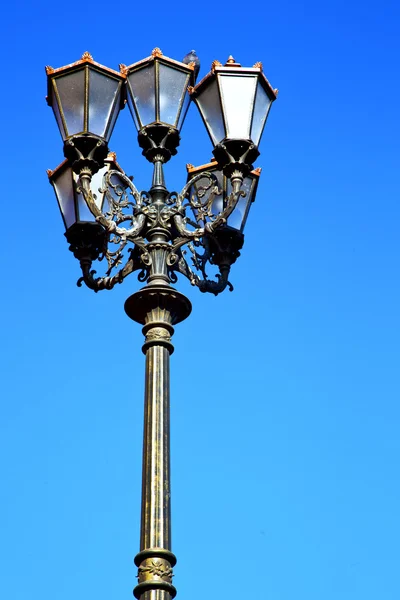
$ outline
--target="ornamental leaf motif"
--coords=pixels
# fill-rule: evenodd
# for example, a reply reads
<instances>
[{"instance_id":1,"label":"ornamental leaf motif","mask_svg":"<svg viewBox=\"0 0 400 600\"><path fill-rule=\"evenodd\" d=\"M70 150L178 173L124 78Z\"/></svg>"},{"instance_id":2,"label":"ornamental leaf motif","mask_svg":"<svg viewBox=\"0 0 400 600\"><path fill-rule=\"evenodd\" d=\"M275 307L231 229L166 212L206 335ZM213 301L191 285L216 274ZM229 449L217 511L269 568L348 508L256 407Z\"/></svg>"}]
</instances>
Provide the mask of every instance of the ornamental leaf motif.
<instances>
[{"instance_id":1,"label":"ornamental leaf motif","mask_svg":"<svg viewBox=\"0 0 400 600\"><path fill-rule=\"evenodd\" d=\"M137 577L139 578L141 574L150 573L151 575L160 577L164 579L170 579L174 576L173 571L171 567L167 567L165 564L160 561L155 559L156 560L152 560L150 564L146 566L139 566L138 573Z\"/></svg>"}]
</instances>

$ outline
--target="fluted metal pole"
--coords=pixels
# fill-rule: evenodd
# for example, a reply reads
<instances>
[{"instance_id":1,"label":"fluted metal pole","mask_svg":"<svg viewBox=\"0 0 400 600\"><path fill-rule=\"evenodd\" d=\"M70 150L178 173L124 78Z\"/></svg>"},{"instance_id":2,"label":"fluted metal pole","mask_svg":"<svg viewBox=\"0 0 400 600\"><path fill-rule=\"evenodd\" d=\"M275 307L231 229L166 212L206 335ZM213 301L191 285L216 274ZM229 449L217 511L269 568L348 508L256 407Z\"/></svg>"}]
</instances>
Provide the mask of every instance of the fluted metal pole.
<instances>
[{"instance_id":1,"label":"fluted metal pole","mask_svg":"<svg viewBox=\"0 0 400 600\"><path fill-rule=\"evenodd\" d=\"M186 297L167 285L158 286L149 285L129 298L125 304L125 310L130 317L144 325L143 330L145 337L143 348L146 358L144 426L140 551L135 558L135 563L138 567L138 584L134 590L135 597L141 600L171 600L176 594L176 590L172 583L173 571L177 559L171 550L171 500L170 477L170 373L169 362L173 349L171 338L174 331L173 324L178 323L188 316L191 310L190 303Z\"/></svg>"}]
</instances>

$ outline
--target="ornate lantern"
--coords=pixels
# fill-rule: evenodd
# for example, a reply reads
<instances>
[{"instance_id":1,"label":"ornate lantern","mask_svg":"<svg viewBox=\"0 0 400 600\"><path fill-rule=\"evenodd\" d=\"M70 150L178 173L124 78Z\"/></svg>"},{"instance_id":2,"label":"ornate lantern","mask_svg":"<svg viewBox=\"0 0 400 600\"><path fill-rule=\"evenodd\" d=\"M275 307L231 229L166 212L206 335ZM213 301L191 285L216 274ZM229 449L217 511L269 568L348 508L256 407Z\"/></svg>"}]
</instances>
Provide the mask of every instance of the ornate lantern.
<instances>
[{"instance_id":1,"label":"ornate lantern","mask_svg":"<svg viewBox=\"0 0 400 600\"><path fill-rule=\"evenodd\" d=\"M244 178L241 189L244 193L239 199L233 211L230 215L227 220L226 226L236 230L241 233L243 232L252 202L254 202L261 172L261 168L254 169ZM219 190L221 193L214 198L211 208L213 215L217 215L227 208L227 202L232 192L232 185L230 179L223 174L222 170L218 169L218 162L214 159L209 163L197 167L187 164L188 182L197 175L204 173L212 173L216 178ZM190 196L195 196L199 199L198 201L204 203L202 196L205 188L208 184L208 178L198 178L189 191ZM198 218L198 222L205 226L205 219ZM197 220L197 215L195 214Z\"/></svg>"},{"instance_id":2,"label":"ornate lantern","mask_svg":"<svg viewBox=\"0 0 400 600\"><path fill-rule=\"evenodd\" d=\"M120 110L123 106L123 84L126 77L118 72L103 66L95 62L90 54L85 52L79 61L57 69L46 67L46 71L48 79L48 91L47 102L53 109L64 144L64 154L71 162L73 168L77 173L83 166L89 166L93 170L100 168L108 152L107 146Z\"/></svg>"},{"instance_id":3,"label":"ornate lantern","mask_svg":"<svg viewBox=\"0 0 400 600\"><path fill-rule=\"evenodd\" d=\"M224 66L216 60L213 64L211 72L190 91L191 95L199 110L211 139L215 147L213 153L220 167L232 171L239 166L244 170L251 171L253 162L259 155L258 147L272 102L276 99L278 90L272 88L262 71L262 63L256 63L253 68L244 68L231 57Z\"/></svg>"},{"instance_id":4,"label":"ornate lantern","mask_svg":"<svg viewBox=\"0 0 400 600\"><path fill-rule=\"evenodd\" d=\"M188 183L194 180L188 191L197 226L206 227L207 222L211 222L227 209L235 196L233 192L231 180L219 169L217 161L213 159L210 163L199 166L187 165ZM243 245L244 239L243 232L252 202L255 200L261 169L259 168L250 172L244 177L239 197L235 206L227 218L226 224L218 227L207 240L208 249L213 263L220 266L224 264L231 264L235 262ZM215 182L210 182L210 173Z\"/></svg>"},{"instance_id":5,"label":"ornate lantern","mask_svg":"<svg viewBox=\"0 0 400 600\"><path fill-rule=\"evenodd\" d=\"M151 161L155 155L162 155L165 162L175 153L180 140L179 134L185 118L190 101L188 87L194 85L195 63L186 64L164 56L159 48L155 48L150 57L129 66L120 65L121 70L127 77L127 95L129 108L139 134L138 139L140 145L143 149L143 155Z\"/></svg>"},{"instance_id":6,"label":"ornate lantern","mask_svg":"<svg viewBox=\"0 0 400 600\"><path fill-rule=\"evenodd\" d=\"M83 244L86 248L89 244L95 248L94 253L98 256L105 234L105 228L97 222L95 217L90 210L82 193L80 177L70 167L68 160L64 160L54 171L48 170L49 180L54 189L62 217L66 230L65 235L73 251ZM108 212L108 202L103 184L105 176L113 170L123 174L122 170L116 161L115 153L110 153L104 162L104 167L94 174L91 181L92 187L95 191L94 200L97 207L103 214Z\"/></svg>"}]
</instances>

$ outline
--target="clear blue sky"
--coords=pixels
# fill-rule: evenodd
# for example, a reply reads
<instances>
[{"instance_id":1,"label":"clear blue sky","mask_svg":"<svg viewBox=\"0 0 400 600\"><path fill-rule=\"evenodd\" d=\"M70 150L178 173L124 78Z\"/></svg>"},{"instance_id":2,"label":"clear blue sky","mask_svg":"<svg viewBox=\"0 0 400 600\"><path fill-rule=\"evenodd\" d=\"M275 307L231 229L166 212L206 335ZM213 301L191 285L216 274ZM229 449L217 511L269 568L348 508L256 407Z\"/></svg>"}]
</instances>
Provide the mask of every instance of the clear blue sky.
<instances>
[{"instance_id":1,"label":"clear blue sky","mask_svg":"<svg viewBox=\"0 0 400 600\"><path fill-rule=\"evenodd\" d=\"M399 62L399 6L397 1L287 1L254 4L148 3L90 2L70 4L50 2L7 4L2 13L3 92L1 96L3 176L2 196L1 393L0 575L2 596L8 600L121 600L131 598L136 572L132 562L139 545L139 527L144 363L140 327L128 321L123 311L123 300L140 286L133 275L114 291L97 294L75 287L79 267L67 247L56 202L45 171L62 162L62 144L52 112L46 105L45 65L63 66L90 50L96 60L113 68L142 59L157 45L168 56L179 59L194 47L202 60L201 76L207 73L214 58L224 62L230 53L245 66L261 60L271 84L281 90L264 133L258 165L264 167L258 195L247 224L245 247L231 277L236 291L213 298L179 282L193 302L193 316L177 328L172 366L172 436L173 548L178 557L175 582L181 600L256 598L260 600L396 600L400 599L399 364L400 353ZM194 106L186 121L179 153L165 169L169 189L181 189L185 180L185 163L203 164L211 157L211 145ZM149 188L151 171L137 148L134 126L126 109L121 115L110 145L139 188Z\"/></svg>"}]
</instances>

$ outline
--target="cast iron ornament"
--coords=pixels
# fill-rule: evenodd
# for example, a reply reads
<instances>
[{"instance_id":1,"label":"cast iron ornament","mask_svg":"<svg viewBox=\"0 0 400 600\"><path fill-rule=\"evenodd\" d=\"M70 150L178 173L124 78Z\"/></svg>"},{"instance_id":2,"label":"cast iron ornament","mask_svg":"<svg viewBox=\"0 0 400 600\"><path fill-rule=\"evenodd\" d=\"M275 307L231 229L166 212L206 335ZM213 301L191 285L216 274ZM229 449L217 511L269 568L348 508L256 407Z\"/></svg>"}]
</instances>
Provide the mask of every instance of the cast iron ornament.
<instances>
[{"instance_id":1,"label":"cast iron ornament","mask_svg":"<svg viewBox=\"0 0 400 600\"><path fill-rule=\"evenodd\" d=\"M153 184L149 192L139 192L131 179L119 171L113 170L106 172L100 192L105 193L109 210L103 214L95 203L95 190L91 189L92 172L88 166L80 171L80 191L95 219L94 223L75 225L66 231L71 250L80 262L83 276L78 280L79 287L83 283L96 292L103 289L111 289L133 271L138 271L138 281L163 285L177 282L177 272L183 275L203 292L210 292L217 295L226 288L234 289L228 279L231 265L236 261L243 243L243 234L225 225L228 218L235 208L239 198L246 195L241 188L243 173L237 169L231 174L232 191L222 212L214 214L215 198L221 194L215 174L206 171L191 179L179 193L169 193L164 184L163 167L163 155L157 155L154 160ZM107 268L104 277L95 277L96 271L91 268L94 260L106 261ZM215 265L220 269L216 280L209 280L206 270L208 263ZM189 195L190 188L200 179L207 182L195 194ZM188 250L191 256L191 266L187 260ZM199 221L203 223L203 227L198 226ZM96 228L96 237L92 234ZM192 216L187 214L190 209Z\"/></svg>"}]
</instances>

